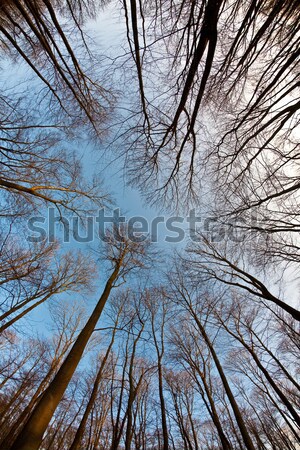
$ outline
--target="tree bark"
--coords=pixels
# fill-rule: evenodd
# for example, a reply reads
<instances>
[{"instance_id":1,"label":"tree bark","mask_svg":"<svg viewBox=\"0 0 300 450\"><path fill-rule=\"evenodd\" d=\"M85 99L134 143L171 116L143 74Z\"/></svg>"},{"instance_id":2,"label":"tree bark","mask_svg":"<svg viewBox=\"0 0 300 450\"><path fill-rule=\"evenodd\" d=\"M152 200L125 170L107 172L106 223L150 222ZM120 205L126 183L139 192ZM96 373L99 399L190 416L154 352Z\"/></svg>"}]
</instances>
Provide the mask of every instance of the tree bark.
<instances>
[{"instance_id":1,"label":"tree bark","mask_svg":"<svg viewBox=\"0 0 300 450\"><path fill-rule=\"evenodd\" d=\"M223 384L225 391L230 403L245 445L248 450L255 450L255 447L249 434L238 405L236 401L232 392L221 364L212 344L205 330L197 316L193 314L194 318L205 341L210 351Z\"/></svg>"},{"instance_id":2,"label":"tree bark","mask_svg":"<svg viewBox=\"0 0 300 450\"><path fill-rule=\"evenodd\" d=\"M109 296L115 280L117 279L120 268L120 263L117 263L114 270L107 282L103 292L93 312L82 331L80 333L64 362L51 383L44 393L27 422L12 446L10 450L38 450L44 434L51 419L79 363L86 346L100 317L107 300Z\"/></svg>"},{"instance_id":3,"label":"tree bark","mask_svg":"<svg viewBox=\"0 0 300 450\"><path fill-rule=\"evenodd\" d=\"M81 421L69 450L77 450L79 449L86 426L87 421L93 406L96 400L103 372L112 347L113 346L116 330L114 328L111 341L104 357L103 358L94 383L93 389Z\"/></svg>"}]
</instances>

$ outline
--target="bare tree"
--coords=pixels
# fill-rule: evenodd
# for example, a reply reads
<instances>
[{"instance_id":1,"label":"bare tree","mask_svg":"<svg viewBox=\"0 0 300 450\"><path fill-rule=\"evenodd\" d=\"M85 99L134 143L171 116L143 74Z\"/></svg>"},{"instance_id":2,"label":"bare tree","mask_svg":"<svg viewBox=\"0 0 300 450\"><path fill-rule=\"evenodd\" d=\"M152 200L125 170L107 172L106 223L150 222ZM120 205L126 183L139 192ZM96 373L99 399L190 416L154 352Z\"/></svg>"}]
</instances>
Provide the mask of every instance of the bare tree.
<instances>
[{"instance_id":1,"label":"bare tree","mask_svg":"<svg viewBox=\"0 0 300 450\"><path fill-rule=\"evenodd\" d=\"M249 206L273 196L277 197L298 189L297 179L286 168L298 165L296 137L294 131L298 121L297 114L299 103L296 95L298 62L297 35L299 31L299 9L294 2L281 1L275 4L266 0L249 2L246 6L238 0L233 2L214 1L191 3L182 1L169 4L149 2L143 5L134 1L123 3L126 23L129 52L136 71L136 89L140 104L133 109L129 120L131 128L128 142L129 158L133 167L138 167L138 174L132 171L133 179L139 186L149 189L150 197L174 204L174 200L184 204L187 198L199 200L199 187L204 165L222 190L222 197L226 198L228 209L233 209L239 199L241 208Z\"/></svg>"},{"instance_id":2,"label":"bare tree","mask_svg":"<svg viewBox=\"0 0 300 450\"><path fill-rule=\"evenodd\" d=\"M72 305L66 305L62 306L59 304L52 306L51 313L53 317L55 325L54 333L49 341L40 343L42 358L43 370L39 370L39 377L42 377L34 392L32 394L28 403L23 407L23 411L16 415L16 420L12 424L4 439L0 442L3 449L9 448L18 432L23 426L37 401L39 397L51 381L76 338L76 334L82 321L82 309L75 303Z\"/></svg>"},{"instance_id":3,"label":"bare tree","mask_svg":"<svg viewBox=\"0 0 300 450\"><path fill-rule=\"evenodd\" d=\"M93 386L90 396L83 415L73 441L70 447L70 450L75 450L79 449L81 444L82 438L84 434L87 423L88 418L96 401L99 388L107 363L113 347L120 320L121 313L124 307L124 303L128 300L125 296L119 304L116 303L117 308L114 310L115 316L110 341L106 351L101 358L100 364Z\"/></svg>"},{"instance_id":4,"label":"bare tree","mask_svg":"<svg viewBox=\"0 0 300 450\"><path fill-rule=\"evenodd\" d=\"M147 291L145 295L145 303L150 312L151 328L152 337L157 355L158 384L161 413L161 422L163 438L163 450L169 450L169 443L168 428L166 407L164 395L163 376L163 361L165 350L165 334L166 322L170 317L170 304L168 304L167 298L164 294L163 289L155 289L152 291Z\"/></svg>"},{"instance_id":5,"label":"bare tree","mask_svg":"<svg viewBox=\"0 0 300 450\"><path fill-rule=\"evenodd\" d=\"M144 265L146 257L145 252L145 245L136 244L121 236L117 240L113 233L108 233L106 245L107 247L107 260L111 262L112 270L104 288L103 292L98 301L95 308L86 324L78 336L69 353L55 376L37 404L25 425L10 449L25 449L29 445L33 448L38 449L45 431L57 406L65 391L81 359L86 346L94 330L109 296L111 291L116 285L119 280L133 270Z\"/></svg>"},{"instance_id":6,"label":"bare tree","mask_svg":"<svg viewBox=\"0 0 300 450\"><path fill-rule=\"evenodd\" d=\"M5 311L1 314L0 319L3 323L0 327L0 332L2 332L14 324L35 308L54 297L56 295L61 293L82 291L90 289L93 276L96 270L92 266L91 259L85 257L79 253L69 252L53 261L53 253L58 250L56 245L49 245L43 244L39 249L35 246L26 252L15 248L13 255L6 259L6 278L3 279L2 290L3 294L2 310ZM5 248L4 258L7 254L9 246Z\"/></svg>"},{"instance_id":7,"label":"bare tree","mask_svg":"<svg viewBox=\"0 0 300 450\"><path fill-rule=\"evenodd\" d=\"M23 60L29 67L34 75L42 84L47 96L53 113L64 114L65 119L69 117L74 124L88 121L98 133L99 125L103 124L107 112L110 108L111 98L109 91L99 84L98 80L93 78L87 69L87 61L83 63L86 58L91 66L94 61L86 41L86 37L82 27L85 20L95 15L100 3L97 1L81 2L44 0L40 2L30 1L9 0L4 2L1 6L0 25L1 41L1 53L10 57ZM78 39L78 44L74 44L74 38ZM73 35L73 43L70 39L71 34Z\"/></svg>"},{"instance_id":8,"label":"bare tree","mask_svg":"<svg viewBox=\"0 0 300 450\"><path fill-rule=\"evenodd\" d=\"M201 303L201 299L197 298L197 291L192 292L188 288L180 273L176 272L170 280L174 288L173 289L174 295L177 296L177 301L183 304L183 306L191 316L195 324L197 330L208 349L216 368L231 407L245 446L248 449L255 449L254 444L244 419L242 413L226 375L222 362L218 354L214 343L215 337L211 337L209 331L207 324L208 324L210 313L214 306L214 302L202 305Z\"/></svg>"},{"instance_id":9,"label":"bare tree","mask_svg":"<svg viewBox=\"0 0 300 450\"><path fill-rule=\"evenodd\" d=\"M186 263L191 267L193 282L196 286L200 282L220 282L241 290L247 291L253 296L263 300L271 302L291 315L296 320L300 321L300 312L292 306L271 293L270 289L256 276L251 273L251 269L247 260L247 254L244 250L242 244L238 247L228 239L219 244L215 243L205 236L199 234L199 238L200 242L195 246L191 246L188 250L189 257L186 259Z\"/></svg>"}]
</instances>

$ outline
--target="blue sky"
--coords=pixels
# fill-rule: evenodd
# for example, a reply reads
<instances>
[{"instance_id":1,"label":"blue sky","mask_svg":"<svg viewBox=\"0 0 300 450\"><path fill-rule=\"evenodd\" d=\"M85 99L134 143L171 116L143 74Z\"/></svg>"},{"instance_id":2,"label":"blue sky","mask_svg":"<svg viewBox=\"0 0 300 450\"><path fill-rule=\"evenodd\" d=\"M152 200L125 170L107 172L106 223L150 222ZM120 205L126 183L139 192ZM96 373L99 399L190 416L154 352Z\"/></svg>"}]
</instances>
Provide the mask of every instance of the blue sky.
<instances>
[{"instance_id":1,"label":"blue sky","mask_svg":"<svg viewBox=\"0 0 300 450\"><path fill-rule=\"evenodd\" d=\"M135 216L142 216L150 223L155 217L164 215L161 210L153 207L146 206L138 191L126 185L126 174L124 170L124 161L122 157L115 159L119 152L113 147L106 149L107 143L103 142L103 148L101 148L101 144L93 145L84 141L79 143L77 151L81 155L84 168L84 172L87 178L91 178L96 172L104 182L104 186L107 191L112 194L116 205L121 211L125 212L127 218ZM122 40L124 43L125 31L124 23L119 16L119 9L115 8L113 2L100 13L96 22L92 21L88 24L91 36L94 40L99 54L109 54L115 56L123 53ZM24 328L27 327L30 332L35 329L42 334L45 330L45 323L49 317L47 305L43 305L32 312L24 321ZM165 224L158 224L158 242L157 247L161 249L166 256L169 252L172 253L175 248L184 246L185 240L177 245L165 242L166 232ZM105 273L99 281L99 288L96 293L91 295L87 300L89 305L93 306L102 288L105 281ZM66 249L71 248L87 249L86 244L77 244L73 241L69 244L63 244L62 247ZM22 75L23 71L17 71L13 68L15 74ZM186 222L181 227L187 229L188 226ZM9 69L5 77L11 76ZM171 214L165 213L166 220ZM71 298L68 294L65 298Z\"/></svg>"}]
</instances>

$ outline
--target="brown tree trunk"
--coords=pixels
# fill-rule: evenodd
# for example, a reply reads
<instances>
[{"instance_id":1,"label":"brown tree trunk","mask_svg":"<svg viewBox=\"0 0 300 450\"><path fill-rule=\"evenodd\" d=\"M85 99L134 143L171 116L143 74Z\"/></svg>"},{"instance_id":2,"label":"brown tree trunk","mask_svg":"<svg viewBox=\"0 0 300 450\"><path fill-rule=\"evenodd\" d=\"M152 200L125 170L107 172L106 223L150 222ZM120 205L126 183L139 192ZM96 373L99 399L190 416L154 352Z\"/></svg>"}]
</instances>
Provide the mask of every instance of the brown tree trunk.
<instances>
[{"instance_id":1,"label":"brown tree trunk","mask_svg":"<svg viewBox=\"0 0 300 450\"><path fill-rule=\"evenodd\" d=\"M194 318L203 337L210 351L223 384L225 391L230 403L245 445L248 450L255 450L255 447L249 434L238 405L236 401L232 392L221 364L212 344L204 328L196 315L197 314L193 314Z\"/></svg>"},{"instance_id":2,"label":"brown tree trunk","mask_svg":"<svg viewBox=\"0 0 300 450\"><path fill-rule=\"evenodd\" d=\"M134 341L133 346L130 362L129 373L129 395L126 414L127 414L127 423L125 441L125 450L131 450L131 445L133 434L133 429L132 412L133 404L137 395L139 388L141 382L143 377L143 373L135 386L134 379L134 375L133 377L136 350L137 344L144 329L144 324L143 322L138 334Z\"/></svg>"},{"instance_id":3,"label":"brown tree trunk","mask_svg":"<svg viewBox=\"0 0 300 450\"><path fill-rule=\"evenodd\" d=\"M51 383L44 393L27 422L12 446L10 450L38 450L44 434L56 408L60 401L75 371L87 344L101 315L114 283L118 276L120 268L119 262L107 282L103 292L93 312L82 331L80 333L67 357Z\"/></svg>"},{"instance_id":4,"label":"brown tree trunk","mask_svg":"<svg viewBox=\"0 0 300 450\"><path fill-rule=\"evenodd\" d=\"M165 402L163 390L163 378L162 369L161 358L159 355L158 360L158 374L159 390L159 394L161 410L162 431L163 433L163 450L169 450L169 446L168 431L166 413Z\"/></svg>"},{"instance_id":5,"label":"brown tree trunk","mask_svg":"<svg viewBox=\"0 0 300 450\"><path fill-rule=\"evenodd\" d=\"M223 450L230 450L233 448L232 447L223 431L223 430L215 404L215 402L212 395L208 385L207 381L203 375L202 375L198 369L199 368L195 368L199 374L203 384L209 403L209 406L207 403L204 396L204 391L203 394L203 399L212 419L213 422L217 430L221 443ZM196 380L196 381L198 385L198 380Z\"/></svg>"},{"instance_id":6,"label":"brown tree trunk","mask_svg":"<svg viewBox=\"0 0 300 450\"><path fill-rule=\"evenodd\" d=\"M93 389L81 421L69 450L77 450L79 449L86 426L87 421L93 406L96 400L98 392L100 382L101 382L103 372L112 347L113 345L116 331L116 327L113 331L112 338L106 353L101 362L101 364L94 383Z\"/></svg>"}]
</instances>

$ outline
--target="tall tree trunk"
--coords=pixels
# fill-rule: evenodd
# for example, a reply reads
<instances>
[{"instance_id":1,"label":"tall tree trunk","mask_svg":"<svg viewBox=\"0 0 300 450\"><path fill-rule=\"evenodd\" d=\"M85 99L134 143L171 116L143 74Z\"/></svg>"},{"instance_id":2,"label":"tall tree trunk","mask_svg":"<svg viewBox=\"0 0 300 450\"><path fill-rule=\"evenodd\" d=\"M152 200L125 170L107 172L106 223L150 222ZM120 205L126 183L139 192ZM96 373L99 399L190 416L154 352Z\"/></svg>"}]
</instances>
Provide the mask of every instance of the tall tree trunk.
<instances>
[{"instance_id":1,"label":"tall tree trunk","mask_svg":"<svg viewBox=\"0 0 300 450\"><path fill-rule=\"evenodd\" d=\"M207 400L205 398L204 391L200 393L202 397L208 411L217 430L221 443L223 450L232 450L232 447L225 434L222 427L213 397L210 389L206 379L199 369L195 365L195 369L199 375L203 384L204 388L209 404L207 404ZM195 380L198 385L201 390L202 388L200 382L195 375Z\"/></svg>"},{"instance_id":2,"label":"tall tree trunk","mask_svg":"<svg viewBox=\"0 0 300 450\"><path fill-rule=\"evenodd\" d=\"M44 378L42 380L35 392L31 398L30 401L17 418L15 422L11 425L10 429L4 439L0 442L0 446L1 450L8 450L11 446L16 438L22 427L26 421L43 391L47 386L49 384L52 377L55 372L60 365L63 358L67 352L71 345L71 344L62 350L61 354L54 358L48 371Z\"/></svg>"},{"instance_id":3,"label":"tall tree trunk","mask_svg":"<svg viewBox=\"0 0 300 450\"><path fill-rule=\"evenodd\" d=\"M166 316L166 310L163 308L162 314L160 326L160 346L156 334L155 326L156 316L157 312L153 308L150 308L151 312L151 325L153 337L157 355L158 377L158 382L159 394L161 413L161 422L163 437L163 450L169 450L169 441L166 411L163 384L163 366L162 361L164 354L165 349L164 340L164 332Z\"/></svg>"},{"instance_id":4,"label":"tall tree trunk","mask_svg":"<svg viewBox=\"0 0 300 450\"><path fill-rule=\"evenodd\" d=\"M240 431L245 445L248 450L255 450L255 447L249 434L245 423L242 416L241 412L232 392L221 364L213 346L204 328L196 314L192 312L193 316L204 339L210 351L217 369L218 371L231 406L238 426Z\"/></svg>"},{"instance_id":5,"label":"tall tree trunk","mask_svg":"<svg viewBox=\"0 0 300 450\"><path fill-rule=\"evenodd\" d=\"M142 333L144 329L144 324L142 321L142 325L134 341L133 346L130 362L129 371L129 395L126 414L127 414L127 423L125 439L125 450L131 450L131 445L133 434L133 429L132 412L133 404L136 398L139 388L141 382L143 377L143 373L135 386L134 379L134 368L136 349L139 340Z\"/></svg>"},{"instance_id":6,"label":"tall tree trunk","mask_svg":"<svg viewBox=\"0 0 300 450\"><path fill-rule=\"evenodd\" d=\"M165 402L163 390L163 377L162 368L161 357L159 354L158 359L158 377L159 389L159 393L161 412L162 429L163 435L163 450L169 450L169 445L167 421L166 412Z\"/></svg>"},{"instance_id":7,"label":"tall tree trunk","mask_svg":"<svg viewBox=\"0 0 300 450\"><path fill-rule=\"evenodd\" d=\"M238 339L251 355L257 366L261 371L264 375L266 379L269 383L289 412L295 421L299 428L300 426L300 417L295 409L286 396L274 381L272 377L269 373L267 369L265 369L265 368L261 362L253 349L242 339Z\"/></svg>"},{"instance_id":8,"label":"tall tree trunk","mask_svg":"<svg viewBox=\"0 0 300 450\"><path fill-rule=\"evenodd\" d=\"M104 369L112 347L113 345L116 332L116 328L114 328L112 338L108 348L104 357L103 358L94 383L93 389L81 421L69 450L77 450L79 449L86 426L87 421L93 406L96 400L99 388L99 385L101 381Z\"/></svg>"},{"instance_id":9,"label":"tall tree trunk","mask_svg":"<svg viewBox=\"0 0 300 450\"><path fill-rule=\"evenodd\" d=\"M103 292L94 310L82 331L80 333L68 355L53 380L45 391L19 435L10 450L38 450L47 427L79 363L86 346L100 317L115 281L117 279L120 268L120 263L117 263L114 270L111 275L106 284Z\"/></svg>"}]
</instances>

